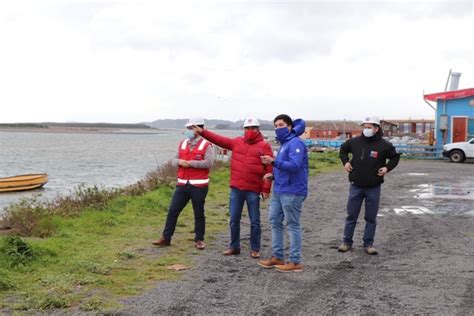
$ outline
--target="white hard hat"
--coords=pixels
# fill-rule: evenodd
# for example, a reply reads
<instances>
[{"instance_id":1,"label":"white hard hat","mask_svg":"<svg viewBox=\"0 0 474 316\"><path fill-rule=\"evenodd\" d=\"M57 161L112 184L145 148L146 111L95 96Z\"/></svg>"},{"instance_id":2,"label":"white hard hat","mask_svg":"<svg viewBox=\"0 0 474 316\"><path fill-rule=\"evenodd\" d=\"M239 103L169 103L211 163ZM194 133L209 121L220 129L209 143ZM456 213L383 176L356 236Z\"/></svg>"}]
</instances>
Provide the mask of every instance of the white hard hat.
<instances>
[{"instance_id":1,"label":"white hard hat","mask_svg":"<svg viewBox=\"0 0 474 316\"><path fill-rule=\"evenodd\" d=\"M195 125L204 125L204 119L201 117L193 117L189 119L185 126L185 127L189 127Z\"/></svg>"},{"instance_id":2,"label":"white hard hat","mask_svg":"<svg viewBox=\"0 0 474 316\"><path fill-rule=\"evenodd\" d=\"M372 117L366 117L364 121L363 121L361 125L366 124L375 124L379 126L380 126L380 120L379 118L375 116L370 116Z\"/></svg>"},{"instance_id":3,"label":"white hard hat","mask_svg":"<svg viewBox=\"0 0 474 316\"><path fill-rule=\"evenodd\" d=\"M254 118L248 118L244 120L243 127L260 127L260 124L258 119Z\"/></svg>"}]
</instances>

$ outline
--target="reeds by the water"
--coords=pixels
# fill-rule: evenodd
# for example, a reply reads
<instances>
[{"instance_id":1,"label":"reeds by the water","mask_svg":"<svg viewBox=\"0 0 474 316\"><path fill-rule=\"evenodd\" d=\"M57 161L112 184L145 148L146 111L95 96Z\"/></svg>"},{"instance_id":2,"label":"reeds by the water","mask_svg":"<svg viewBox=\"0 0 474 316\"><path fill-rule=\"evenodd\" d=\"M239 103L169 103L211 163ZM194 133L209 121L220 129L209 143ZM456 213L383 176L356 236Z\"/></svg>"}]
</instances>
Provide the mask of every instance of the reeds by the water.
<instances>
[{"instance_id":1,"label":"reeds by the water","mask_svg":"<svg viewBox=\"0 0 474 316\"><path fill-rule=\"evenodd\" d=\"M172 185L176 179L176 168L169 162L158 167L157 169L150 172L141 180L136 183L124 188L108 188L96 186L88 187L81 185L75 188L71 194L63 196L59 196L53 200L42 202L36 197L22 199L22 200L7 207L2 222L3 231L12 235L25 236L46 237L51 236L54 232L54 227L52 220L54 216L68 217L77 215L86 210L93 210L100 211L104 209L111 200L119 196L136 196L141 195L165 185Z\"/></svg>"}]
</instances>

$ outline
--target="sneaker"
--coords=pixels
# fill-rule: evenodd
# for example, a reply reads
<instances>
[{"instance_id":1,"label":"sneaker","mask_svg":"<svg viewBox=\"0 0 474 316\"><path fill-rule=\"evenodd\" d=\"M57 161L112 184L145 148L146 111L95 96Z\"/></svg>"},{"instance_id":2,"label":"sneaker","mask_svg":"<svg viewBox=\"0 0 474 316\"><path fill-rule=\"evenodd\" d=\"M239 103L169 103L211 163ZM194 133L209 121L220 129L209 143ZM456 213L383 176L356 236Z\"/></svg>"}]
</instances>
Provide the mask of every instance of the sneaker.
<instances>
[{"instance_id":1,"label":"sneaker","mask_svg":"<svg viewBox=\"0 0 474 316\"><path fill-rule=\"evenodd\" d=\"M195 247L199 250L204 250L206 246L206 244L201 240L197 240L195 243Z\"/></svg>"},{"instance_id":2,"label":"sneaker","mask_svg":"<svg viewBox=\"0 0 474 316\"><path fill-rule=\"evenodd\" d=\"M153 245L161 247L168 246L170 246L170 240L168 240L163 237L161 237L161 238L152 242Z\"/></svg>"},{"instance_id":3,"label":"sneaker","mask_svg":"<svg viewBox=\"0 0 474 316\"><path fill-rule=\"evenodd\" d=\"M223 255L228 256L232 255L236 255L240 254L241 251L240 248L232 249L234 248L230 248L226 250L223 253Z\"/></svg>"},{"instance_id":4,"label":"sneaker","mask_svg":"<svg viewBox=\"0 0 474 316\"><path fill-rule=\"evenodd\" d=\"M275 268L277 271L284 272L299 272L303 271L303 265L300 263L296 263L290 262L288 263L283 265L279 265L275 266Z\"/></svg>"},{"instance_id":5,"label":"sneaker","mask_svg":"<svg viewBox=\"0 0 474 316\"><path fill-rule=\"evenodd\" d=\"M250 256L255 259L257 258L261 258L259 257L261 256L259 251L251 251Z\"/></svg>"},{"instance_id":6,"label":"sneaker","mask_svg":"<svg viewBox=\"0 0 474 316\"><path fill-rule=\"evenodd\" d=\"M365 247L365 250L367 254L372 255L377 255L378 253L377 249L372 245Z\"/></svg>"},{"instance_id":7,"label":"sneaker","mask_svg":"<svg viewBox=\"0 0 474 316\"><path fill-rule=\"evenodd\" d=\"M341 252L346 252L350 250L351 249L351 245L350 245L346 243L342 243L338 248L338 251Z\"/></svg>"},{"instance_id":8,"label":"sneaker","mask_svg":"<svg viewBox=\"0 0 474 316\"><path fill-rule=\"evenodd\" d=\"M278 265L284 265L285 263L284 261L279 259L272 256L270 259L260 260L257 264L264 268L272 268Z\"/></svg>"}]
</instances>

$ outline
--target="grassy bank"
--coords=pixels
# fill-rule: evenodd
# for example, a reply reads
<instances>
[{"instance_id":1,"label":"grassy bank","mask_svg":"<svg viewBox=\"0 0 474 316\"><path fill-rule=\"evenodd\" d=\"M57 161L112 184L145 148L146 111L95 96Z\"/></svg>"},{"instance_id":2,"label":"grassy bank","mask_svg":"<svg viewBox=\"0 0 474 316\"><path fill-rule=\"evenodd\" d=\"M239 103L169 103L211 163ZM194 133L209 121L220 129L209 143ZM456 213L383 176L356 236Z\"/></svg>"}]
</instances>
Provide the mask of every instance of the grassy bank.
<instances>
[{"instance_id":1,"label":"grassy bank","mask_svg":"<svg viewBox=\"0 0 474 316\"><path fill-rule=\"evenodd\" d=\"M60 308L76 308L86 311L98 310L103 311L119 308L118 300L123 297L137 294L152 286L159 280L172 280L178 278L182 272L169 271L166 267L178 263L192 266L192 256L199 253L194 247L193 216L190 205L184 210L179 219L172 246L162 249L151 246L150 242L158 237L162 229L170 199L174 189L173 185L158 181L153 185L159 187L148 192L145 184L136 186L127 194L114 193L103 201L97 190L83 189L81 202L89 201L83 204L71 198L64 198L65 205L43 205L35 203L16 209L17 213L26 212L26 217L31 217L35 212L46 213L35 221L35 226L26 233L21 231L0 238L0 305L3 310L44 310ZM228 217L227 205L229 172L226 165L212 172L210 189L206 204L206 241L211 242L216 233L227 229ZM338 163L334 153L310 155L310 174L333 170ZM42 234L38 234L34 227L39 227ZM48 208L57 208L52 214Z\"/></svg>"},{"instance_id":2,"label":"grassy bank","mask_svg":"<svg viewBox=\"0 0 474 316\"><path fill-rule=\"evenodd\" d=\"M183 263L190 265L189 255L194 253L193 232L193 217L189 206L183 212L179 219L173 247L162 249L152 247L149 242L159 236L166 215L167 207L174 189L170 184L140 196L120 196L112 200L101 210L90 208L75 216L54 216L51 221L55 233L47 238L30 237L21 239L17 237L3 237L0 242L0 295L2 307L8 307L14 309L43 309L77 307L83 310L105 310L116 307L116 299L123 296L136 294L160 280L176 278L179 274L166 269L170 264ZM228 192L228 171L224 168L212 172L212 182L207 205L207 235L210 240L215 232L223 229L227 224L226 203Z\"/></svg>"}]
</instances>

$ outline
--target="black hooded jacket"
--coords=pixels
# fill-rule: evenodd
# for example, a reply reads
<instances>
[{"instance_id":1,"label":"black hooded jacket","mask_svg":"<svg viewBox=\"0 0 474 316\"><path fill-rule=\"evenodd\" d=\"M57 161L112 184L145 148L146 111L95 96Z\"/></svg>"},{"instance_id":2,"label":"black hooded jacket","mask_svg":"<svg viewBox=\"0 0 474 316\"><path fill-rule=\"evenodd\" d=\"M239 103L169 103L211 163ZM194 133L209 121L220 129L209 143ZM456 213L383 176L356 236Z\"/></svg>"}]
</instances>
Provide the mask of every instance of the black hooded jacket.
<instances>
[{"instance_id":1,"label":"black hooded jacket","mask_svg":"<svg viewBox=\"0 0 474 316\"><path fill-rule=\"evenodd\" d=\"M371 187L376 186L384 182L383 177L377 175L379 169L383 167L387 167L389 171L395 168L399 162L400 156L392 144L382 138L381 130L370 138L363 135L350 139L343 143L340 148L340 158L343 164L350 162L354 170L349 173L349 181L353 184L363 187ZM349 154L352 154L352 159L349 161Z\"/></svg>"}]
</instances>

